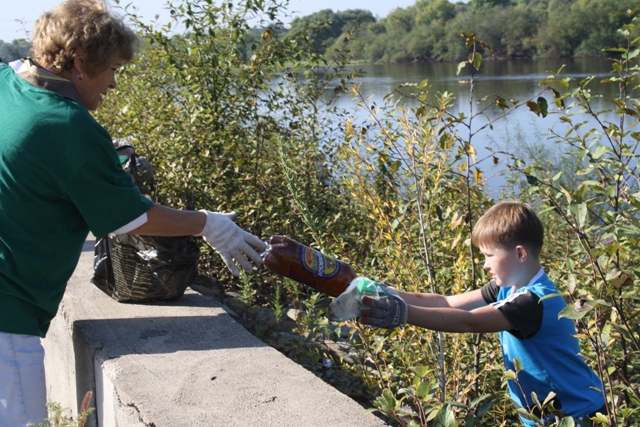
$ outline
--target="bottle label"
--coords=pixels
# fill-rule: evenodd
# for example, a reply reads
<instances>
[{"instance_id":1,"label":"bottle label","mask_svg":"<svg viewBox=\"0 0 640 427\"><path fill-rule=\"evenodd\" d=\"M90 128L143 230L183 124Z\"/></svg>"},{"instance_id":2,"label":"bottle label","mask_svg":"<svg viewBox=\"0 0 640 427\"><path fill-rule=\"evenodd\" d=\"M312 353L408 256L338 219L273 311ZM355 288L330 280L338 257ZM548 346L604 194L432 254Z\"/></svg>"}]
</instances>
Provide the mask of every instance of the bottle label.
<instances>
[{"instance_id":1,"label":"bottle label","mask_svg":"<svg viewBox=\"0 0 640 427\"><path fill-rule=\"evenodd\" d=\"M340 266L337 261L329 257L324 256L322 253L308 247L303 247L301 251L301 264L307 272L320 278L329 279L336 276L340 270Z\"/></svg>"}]
</instances>

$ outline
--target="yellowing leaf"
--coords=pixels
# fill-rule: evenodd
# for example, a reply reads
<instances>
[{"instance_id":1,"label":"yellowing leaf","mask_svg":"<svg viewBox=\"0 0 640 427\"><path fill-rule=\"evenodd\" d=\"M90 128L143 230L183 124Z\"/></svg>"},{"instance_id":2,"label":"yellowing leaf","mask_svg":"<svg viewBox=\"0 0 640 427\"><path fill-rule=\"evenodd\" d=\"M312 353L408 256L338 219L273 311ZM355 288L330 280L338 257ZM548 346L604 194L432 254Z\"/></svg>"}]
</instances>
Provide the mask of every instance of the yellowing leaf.
<instances>
[{"instance_id":1,"label":"yellowing leaf","mask_svg":"<svg viewBox=\"0 0 640 427\"><path fill-rule=\"evenodd\" d=\"M458 227L459 227L463 220L463 216L456 213L452 219L450 225L450 229L452 230Z\"/></svg>"},{"instance_id":2,"label":"yellowing leaf","mask_svg":"<svg viewBox=\"0 0 640 427\"><path fill-rule=\"evenodd\" d=\"M482 183L482 172L477 168L476 167L474 172L475 178L477 183L480 184Z\"/></svg>"},{"instance_id":3,"label":"yellowing leaf","mask_svg":"<svg viewBox=\"0 0 640 427\"><path fill-rule=\"evenodd\" d=\"M452 250L456 248L458 245L460 241L461 237L461 235L458 235L454 240L451 245L450 249Z\"/></svg>"}]
</instances>

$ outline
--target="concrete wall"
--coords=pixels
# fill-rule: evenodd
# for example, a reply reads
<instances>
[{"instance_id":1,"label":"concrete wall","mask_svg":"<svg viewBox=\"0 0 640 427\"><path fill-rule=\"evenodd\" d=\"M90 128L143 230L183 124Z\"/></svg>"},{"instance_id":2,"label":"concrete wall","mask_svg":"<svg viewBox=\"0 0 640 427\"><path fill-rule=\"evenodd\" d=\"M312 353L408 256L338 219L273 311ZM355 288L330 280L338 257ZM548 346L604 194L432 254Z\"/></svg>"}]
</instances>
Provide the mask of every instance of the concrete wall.
<instances>
[{"instance_id":1,"label":"concrete wall","mask_svg":"<svg viewBox=\"0 0 640 427\"><path fill-rule=\"evenodd\" d=\"M229 315L225 308L213 299L189 290L177 302L158 304L125 304L114 301L91 284L93 253L92 241L88 241L56 317L44 342L49 400L59 403L76 416L85 392L92 391L94 395L91 406L97 409L87 422L88 427L132 426L179 427L244 426L249 425L272 426L383 426L387 425L352 400L250 334Z\"/></svg>"}]
</instances>

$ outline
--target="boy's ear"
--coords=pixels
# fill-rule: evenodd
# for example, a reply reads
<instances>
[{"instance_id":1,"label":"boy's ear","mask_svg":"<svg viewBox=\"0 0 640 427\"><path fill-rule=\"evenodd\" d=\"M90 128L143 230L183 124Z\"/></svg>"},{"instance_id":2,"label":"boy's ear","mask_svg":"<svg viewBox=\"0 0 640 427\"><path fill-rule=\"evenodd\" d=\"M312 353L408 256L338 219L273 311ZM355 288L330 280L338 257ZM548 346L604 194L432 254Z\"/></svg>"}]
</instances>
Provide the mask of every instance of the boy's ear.
<instances>
[{"instance_id":1,"label":"boy's ear","mask_svg":"<svg viewBox=\"0 0 640 427\"><path fill-rule=\"evenodd\" d=\"M519 245L515 247L516 253L519 262L525 262L528 256L528 252L527 248L521 245Z\"/></svg>"}]
</instances>

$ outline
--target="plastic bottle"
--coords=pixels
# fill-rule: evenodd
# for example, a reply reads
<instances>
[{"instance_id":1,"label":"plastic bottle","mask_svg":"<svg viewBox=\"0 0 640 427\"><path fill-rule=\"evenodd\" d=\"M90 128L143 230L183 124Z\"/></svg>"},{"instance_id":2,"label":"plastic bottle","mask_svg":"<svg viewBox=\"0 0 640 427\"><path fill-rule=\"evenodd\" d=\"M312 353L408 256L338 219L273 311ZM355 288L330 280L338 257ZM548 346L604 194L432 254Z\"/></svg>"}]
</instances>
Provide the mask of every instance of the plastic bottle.
<instances>
[{"instance_id":1,"label":"plastic bottle","mask_svg":"<svg viewBox=\"0 0 640 427\"><path fill-rule=\"evenodd\" d=\"M267 249L262 255L264 265L271 271L297 281L303 284L334 297L340 295L357 275L349 264L324 255L320 252L299 243L287 237L279 235L273 235L267 242Z\"/></svg>"},{"instance_id":2,"label":"plastic bottle","mask_svg":"<svg viewBox=\"0 0 640 427\"><path fill-rule=\"evenodd\" d=\"M328 315L331 320L338 321L345 321L358 317L360 308L360 300L363 295L376 296L388 295L388 292L378 283L366 277L356 277L347 289L329 305Z\"/></svg>"}]
</instances>

